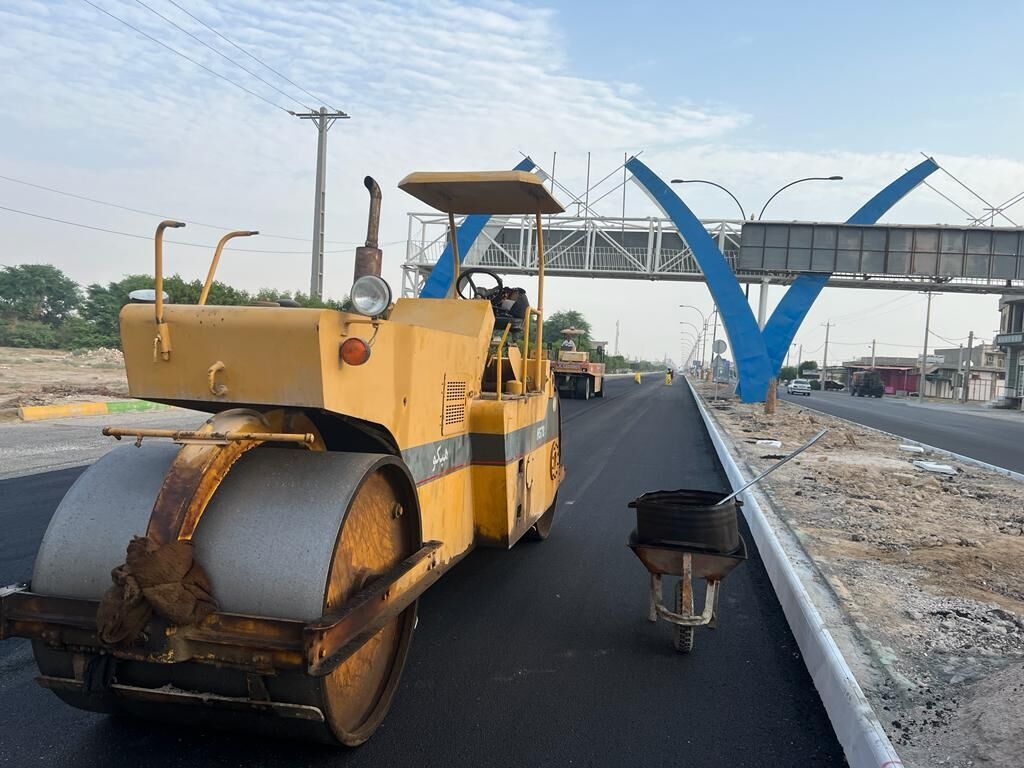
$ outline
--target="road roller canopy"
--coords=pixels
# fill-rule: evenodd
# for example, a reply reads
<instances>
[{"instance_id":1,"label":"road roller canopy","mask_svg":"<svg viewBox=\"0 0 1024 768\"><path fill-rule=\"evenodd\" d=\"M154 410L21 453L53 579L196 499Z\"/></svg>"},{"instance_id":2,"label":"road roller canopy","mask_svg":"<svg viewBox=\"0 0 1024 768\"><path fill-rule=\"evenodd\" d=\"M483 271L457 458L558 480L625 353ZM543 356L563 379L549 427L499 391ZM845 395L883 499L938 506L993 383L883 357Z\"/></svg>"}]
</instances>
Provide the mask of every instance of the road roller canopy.
<instances>
[{"instance_id":1,"label":"road roller canopy","mask_svg":"<svg viewBox=\"0 0 1024 768\"><path fill-rule=\"evenodd\" d=\"M408 175L398 184L399 188L443 213L462 214L526 215L540 213L562 213L564 209L545 187L537 175L523 171L482 171L478 172L416 172Z\"/></svg>"}]
</instances>

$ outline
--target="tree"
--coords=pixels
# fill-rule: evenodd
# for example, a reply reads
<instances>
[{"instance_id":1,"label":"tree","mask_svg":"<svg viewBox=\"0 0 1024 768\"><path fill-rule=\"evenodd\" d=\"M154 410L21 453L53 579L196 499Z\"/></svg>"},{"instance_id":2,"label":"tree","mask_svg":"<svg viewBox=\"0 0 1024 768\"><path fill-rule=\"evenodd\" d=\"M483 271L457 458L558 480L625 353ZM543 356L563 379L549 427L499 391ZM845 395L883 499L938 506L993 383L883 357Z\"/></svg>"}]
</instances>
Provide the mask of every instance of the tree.
<instances>
[{"instance_id":1,"label":"tree","mask_svg":"<svg viewBox=\"0 0 1024 768\"><path fill-rule=\"evenodd\" d=\"M800 374L798 372L796 367L792 366L783 366L780 371L778 378L781 380L785 380L790 381L794 379L799 378Z\"/></svg>"},{"instance_id":2,"label":"tree","mask_svg":"<svg viewBox=\"0 0 1024 768\"><path fill-rule=\"evenodd\" d=\"M557 312L544 320L543 339L545 347L557 347L563 342L562 329L573 328L583 331L583 334L574 338L577 348L583 350L589 349L591 326L582 313L575 310L568 310Z\"/></svg>"},{"instance_id":3,"label":"tree","mask_svg":"<svg viewBox=\"0 0 1024 768\"><path fill-rule=\"evenodd\" d=\"M811 370L817 370L818 366L817 362L813 360L807 360L801 362L799 368L799 374L802 376L806 371Z\"/></svg>"},{"instance_id":4,"label":"tree","mask_svg":"<svg viewBox=\"0 0 1024 768\"><path fill-rule=\"evenodd\" d=\"M107 285L93 284L86 288L86 298L81 311L82 318L91 325L100 346L120 347L119 319L119 311L129 300L130 291L153 288L154 282L152 275L135 274L127 276L121 280Z\"/></svg>"},{"instance_id":5,"label":"tree","mask_svg":"<svg viewBox=\"0 0 1024 768\"><path fill-rule=\"evenodd\" d=\"M77 284L52 265L42 264L31 264L4 267L0 272L0 315L9 319L39 322L52 327L58 326L64 319L72 315L81 302L81 295Z\"/></svg>"}]
</instances>

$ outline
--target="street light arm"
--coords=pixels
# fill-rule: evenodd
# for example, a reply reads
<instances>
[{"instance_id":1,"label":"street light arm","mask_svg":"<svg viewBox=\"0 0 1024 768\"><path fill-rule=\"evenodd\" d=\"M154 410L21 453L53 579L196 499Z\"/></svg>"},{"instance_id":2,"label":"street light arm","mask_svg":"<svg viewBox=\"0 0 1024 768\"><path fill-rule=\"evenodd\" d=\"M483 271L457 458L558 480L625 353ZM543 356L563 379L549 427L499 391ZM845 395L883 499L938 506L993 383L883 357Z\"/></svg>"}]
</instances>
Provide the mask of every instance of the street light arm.
<instances>
[{"instance_id":1,"label":"street light arm","mask_svg":"<svg viewBox=\"0 0 1024 768\"><path fill-rule=\"evenodd\" d=\"M708 323L707 318L701 310L692 305L679 305L680 308L689 308L693 309L698 312L702 319L702 323L706 325Z\"/></svg>"},{"instance_id":2,"label":"street light arm","mask_svg":"<svg viewBox=\"0 0 1024 768\"><path fill-rule=\"evenodd\" d=\"M744 210L740 202L733 193L723 186L713 181L700 179L674 179L670 182L674 184L695 183L701 183L710 185L720 189L730 196L737 205L741 213L741 219L745 220L746 218Z\"/></svg>"},{"instance_id":3,"label":"street light arm","mask_svg":"<svg viewBox=\"0 0 1024 768\"><path fill-rule=\"evenodd\" d=\"M786 189L797 184L809 181L838 181L844 178L841 176L832 176L828 177L808 177L795 180L783 186L770 196L762 208L757 218L760 221L766 209L772 200L779 194Z\"/></svg>"}]
</instances>

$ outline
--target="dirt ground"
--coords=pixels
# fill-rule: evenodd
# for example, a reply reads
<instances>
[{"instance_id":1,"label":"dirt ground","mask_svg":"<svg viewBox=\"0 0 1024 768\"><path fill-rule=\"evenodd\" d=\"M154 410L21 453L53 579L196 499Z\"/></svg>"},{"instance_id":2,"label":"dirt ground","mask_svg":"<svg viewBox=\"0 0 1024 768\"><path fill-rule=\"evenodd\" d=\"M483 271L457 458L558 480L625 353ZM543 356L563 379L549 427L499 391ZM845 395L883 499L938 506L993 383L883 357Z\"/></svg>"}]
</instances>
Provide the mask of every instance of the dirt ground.
<instances>
[{"instance_id":1,"label":"dirt ground","mask_svg":"<svg viewBox=\"0 0 1024 768\"><path fill-rule=\"evenodd\" d=\"M938 455L908 453L900 449L901 441L841 419L779 401L775 415L765 416L762 405L748 405L732 400L717 405L708 399L711 413L734 441L747 465L759 471L799 446L824 426L830 430L816 445L762 481L764 490L831 586L841 606L865 642L879 672L872 681L859 680L907 766L1021 766L1024 741L1024 483ZM913 461L925 459L950 465L956 474L941 476L914 466ZM780 439L781 448L756 444L757 439Z\"/></svg>"},{"instance_id":2,"label":"dirt ground","mask_svg":"<svg viewBox=\"0 0 1024 768\"><path fill-rule=\"evenodd\" d=\"M122 353L118 350L103 348L70 352L57 350L43 350L0 347L0 415L21 406L101 400L126 397L128 393Z\"/></svg>"}]
</instances>

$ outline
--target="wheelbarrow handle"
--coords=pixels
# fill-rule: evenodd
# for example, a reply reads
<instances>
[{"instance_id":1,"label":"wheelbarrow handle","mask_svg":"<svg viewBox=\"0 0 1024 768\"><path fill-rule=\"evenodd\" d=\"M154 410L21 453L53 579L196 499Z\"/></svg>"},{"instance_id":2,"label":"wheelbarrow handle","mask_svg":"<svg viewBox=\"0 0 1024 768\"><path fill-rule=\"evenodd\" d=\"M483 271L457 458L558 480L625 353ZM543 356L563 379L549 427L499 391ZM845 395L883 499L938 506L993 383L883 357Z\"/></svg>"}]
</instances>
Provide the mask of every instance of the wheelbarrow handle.
<instances>
[{"instance_id":1,"label":"wheelbarrow handle","mask_svg":"<svg viewBox=\"0 0 1024 768\"><path fill-rule=\"evenodd\" d=\"M730 500L774 471L810 447L820 439L828 430L828 428L824 428L815 435L807 442L779 461L765 470L742 486L720 500L716 506L724 503Z\"/></svg>"}]
</instances>

